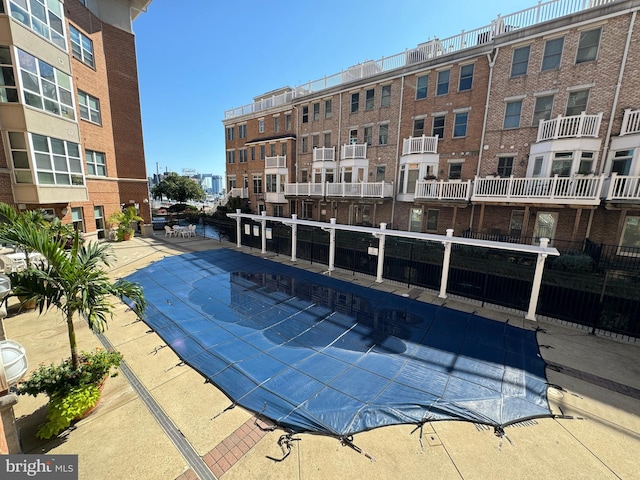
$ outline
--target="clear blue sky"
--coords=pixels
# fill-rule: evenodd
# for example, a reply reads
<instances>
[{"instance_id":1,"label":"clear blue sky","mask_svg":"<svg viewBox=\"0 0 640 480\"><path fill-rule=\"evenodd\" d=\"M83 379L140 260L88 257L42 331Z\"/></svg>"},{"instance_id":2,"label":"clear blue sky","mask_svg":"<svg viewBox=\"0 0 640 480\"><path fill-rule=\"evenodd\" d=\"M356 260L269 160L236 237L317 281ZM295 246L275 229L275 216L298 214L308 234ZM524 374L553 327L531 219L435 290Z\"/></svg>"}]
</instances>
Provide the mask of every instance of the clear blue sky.
<instances>
[{"instance_id":1,"label":"clear blue sky","mask_svg":"<svg viewBox=\"0 0 640 480\"><path fill-rule=\"evenodd\" d=\"M393 2L378 0L327 0L320 2L281 0L248 0L236 4L211 0L154 0L133 24L136 37L146 161L148 174L169 170L181 173L183 168L195 169L199 173L224 174L225 143L222 121L225 110L251 103L254 96L285 86L292 87L336 73L358 63L396 54L435 37L444 38L487 25L500 14L504 15L536 6L537 0L453 0L442 2L403 0Z\"/></svg>"}]
</instances>

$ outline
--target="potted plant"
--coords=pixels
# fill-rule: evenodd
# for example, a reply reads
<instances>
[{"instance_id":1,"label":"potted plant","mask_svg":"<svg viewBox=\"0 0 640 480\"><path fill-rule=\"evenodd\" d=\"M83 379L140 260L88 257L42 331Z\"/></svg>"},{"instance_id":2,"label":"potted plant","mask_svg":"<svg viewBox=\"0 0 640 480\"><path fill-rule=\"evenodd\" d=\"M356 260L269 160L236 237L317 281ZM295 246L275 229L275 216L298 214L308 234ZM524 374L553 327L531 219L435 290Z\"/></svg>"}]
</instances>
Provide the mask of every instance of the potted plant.
<instances>
[{"instance_id":1,"label":"potted plant","mask_svg":"<svg viewBox=\"0 0 640 480\"><path fill-rule=\"evenodd\" d=\"M138 215L135 207L130 206L118 212L114 212L109 218L109 222L117 226L117 232L118 240L129 240L133 237L134 231L130 224L134 222L143 221L143 218Z\"/></svg>"},{"instance_id":2,"label":"potted plant","mask_svg":"<svg viewBox=\"0 0 640 480\"><path fill-rule=\"evenodd\" d=\"M120 366L123 357L119 352L97 349L93 352L81 352L78 357L79 363L75 368L70 358L59 364L42 365L17 387L17 393L36 396L44 392L49 398L48 411L46 417L47 421L40 428L36 434L38 438L48 439L64 430L75 420L83 418L93 411L99 403L104 383L109 376L114 377L118 374L114 369Z\"/></svg>"},{"instance_id":3,"label":"potted plant","mask_svg":"<svg viewBox=\"0 0 640 480\"><path fill-rule=\"evenodd\" d=\"M438 178L434 175L426 175L424 178L425 181L430 181L435 180Z\"/></svg>"}]
</instances>

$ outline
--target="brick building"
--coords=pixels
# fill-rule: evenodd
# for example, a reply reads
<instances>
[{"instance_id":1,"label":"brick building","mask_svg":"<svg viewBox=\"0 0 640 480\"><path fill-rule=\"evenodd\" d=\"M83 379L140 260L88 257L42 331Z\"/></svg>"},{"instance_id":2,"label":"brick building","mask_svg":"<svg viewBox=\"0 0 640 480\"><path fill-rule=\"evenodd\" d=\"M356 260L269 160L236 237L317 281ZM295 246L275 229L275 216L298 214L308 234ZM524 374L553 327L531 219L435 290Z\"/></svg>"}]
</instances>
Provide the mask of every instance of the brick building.
<instances>
[{"instance_id":1,"label":"brick building","mask_svg":"<svg viewBox=\"0 0 640 480\"><path fill-rule=\"evenodd\" d=\"M90 236L105 238L108 217L124 205L136 205L146 223L150 223L147 176L144 155L133 20L148 7L152 0L82 0L48 1L0 0L0 64L3 72L0 78L0 200L22 210L39 208L45 210L50 218L59 217L65 223L73 223Z\"/></svg>"},{"instance_id":2,"label":"brick building","mask_svg":"<svg viewBox=\"0 0 640 480\"><path fill-rule=\"evenodd\" d=\"M559 0L536 4L530 9L497 18L491 24L445 39L433 39L399 54L376 61L368 61L321 80L256 96L252 103L225 112L226 158L226 184L229 196L239 197L256 213L266 209L268 215L289 216L325 221L334 216L339 223L373 225L384 222L396 229L441 233L452 227L456 235L466 234L511 241L532 242L545 235L556 243L585 241L618 245L619 255L640 255L640 96L638 87L640 30L637 17L639 0L593 0L586 2Z\"/></svg>"}]
</instances>

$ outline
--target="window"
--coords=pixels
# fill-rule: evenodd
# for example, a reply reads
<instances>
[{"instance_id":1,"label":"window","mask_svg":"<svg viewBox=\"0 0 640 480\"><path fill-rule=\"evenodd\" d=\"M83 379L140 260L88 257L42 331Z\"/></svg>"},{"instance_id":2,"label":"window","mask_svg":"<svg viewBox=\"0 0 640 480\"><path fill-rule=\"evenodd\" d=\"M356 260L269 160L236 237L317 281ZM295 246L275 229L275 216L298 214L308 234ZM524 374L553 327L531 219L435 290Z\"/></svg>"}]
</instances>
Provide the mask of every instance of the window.
<instances>
[{"instance_id":1,"label":"window","mask_svg":"<svg viewBox=\"0 0 640 480\"><path fill-rule=\"evenodd\" d=\"M308 136L305 136L301 138L302 143L301 148L301 152L303 153L307 153L308 151Z\"/></svg>"},{"instance_id":2,"label":"window","mask_svg":"<svg viewBox=\"0 0 640 480\"><path fill-rule=\"evenodd\" d=\"M359 93L354 93L352 94L351 95L351 113L355 113L358 112L359 106Z\"/></svg>"},{"instance_id":3,"label":"window","mask_svg":"<svg viewBox=\"0 0 640 480\"><path fill-rule=\"evenodd\" d=\"M266 152L265 145L260 145L260 160L265 160L266 154Z\"/></svg>"},{"instance_id":4,"label":"window","mask_svg":"<svg viewBox=\"0 0 640 480\"><path fill-rule=\"evenodd\" d=\"M291 130L291 114L285 114L285 130L287 131Z\"/></svg>"},{"instance_id":5,"label":"window","mask_svg":"<svg viewBox=\"0 0 640 480\"><path fill-rule=\"evenodd\" d=\"M349 132L349 142L350 144L354 144L357 143L358 131L357 129L351 129Z\"/></svg>"},{"instance_id":6,"label":"window","mask_svg":"<svg viewBox=\"0 0 640 480\"><path fill-rule=\"evenodd\" d=\"M426 219L426 231L437 231L438 225L439 214L439 210L432 209L428 209Z\"/></svg>"},{"instance_id":7,"label":"window","mask_svg":"<svg viewBox=\"0 0 640 480\"><path fill-rule=\"evenodd\" d=\"M462 163L450 163L449 166L448 176L449 180L457 180L461 179L462 165Z\"/></svg>"},{"instance_id":8,"label":"window","mask_svg":"<svg viewBox=\"0 0 640 480\"><path fill-rule=\"evenodd\" d=\"M474 64L468 64L470 65L465 65L461 67L460 72L459 86L458 91L464 91L469 90L472 88L474 69Z\"/></svg>"},{"instance_id":9,"label":"window","mask_svg":"<svg viewBox=\"0 0 640 480\"><path fill-rule=\"evenodd\" d=\"M71 210L72 217L72 221L74 229L80 232L84 232L85 230L84 228L83 211L81 207L73 207Z\"/></svg>"},{"instance_id":10,"label":"window","mask_svg":"<svg viewBox=\"0 0 640 480\"><path fill-rule=\"evenodd\" d=\"M96 98L82 91L78 91L78 96L80 113L80 117L83 119L99 125L101 124L101 116L99 100Z\"/></svg>"},{"instance_id":11,"label":"window","mask_svg":"<svg viewBox=\"0 0 640 480\"><path fill-rule=\"evenodd\" d=\"M266 192L271 193L277 193L277 175L275 174L267 174L266 176L266 180L265 184L266 188Z\"/></svg>"},{"instance_id":12,"label":"window","mask_svg":"<svg viewBox=\"0 0 640 480\"><path fill-rule=\"evenodd\" d=\"M364 128L364 142L368 145L372 145L372 141L373 127L369 126L365 127Z\"/></svg>"},{"instance_id":13,"label":"window","mask_svg":"<svg viewBox=\"0 0 640 480\"><path fill-rule=\"evenodd\" d=\"M326 101L325 99L324 112L324 119L328 119L332 117L332 99L327 99Z\"/></svg>"},{"instance_id":14,"label":"window","mask_svg":"<svg viewBox=\"0 0 640 480\"><path fill-rule=\"evenodd\" d=\"M409 231L416 232L420 232L422 227L422 216L423 212L421 208L412 208L410 211L409 227Z\"/></svg>"},{"instance_id":15,"label":"window","mask_svg":"<svg viewBox=\"0 0 640 480\"><path fill-rule=\"evenodd\" d=\"M287 150L287 144L284 142L282 142L281 145L281 154L282 156L286 156Z\"/></svg>"},{"instance_id":16,"label":"window","mask_svg":"<svg viewBox=\"0 0 640 480\"><path fill-rule=\"evenodd\" d=\"M573 161L573 152L556 152L552 161L551 176L557 175L560 177L569 177L571 173Z\"/></svg>"},{"instance_id":17,"label":"window","mask_svg":"<svg viewBox=\"0 0 640 480\"><path fill-rule=\"evenodd\" d=\"M35 161L37 183L41 185L72 185L76 186L85 184L79 146L78 144L36 134L31 134L31 138Z\"/></svg>"},{"instance_id":18,"label":"window","mask_svg":"<svg viewBox=\"0 0 640 480\"><path fill-rule=\"evenodd\" d=\"M309 107L307 106L303 106L302 109L302 123L308 123L309 121Z\"/></svg>"},{"instance_id":19,"label":"window","mask_svg":"<svg viewBox=\"0 0 640 480\"><path fill-rule=\"evenodd\" d=\"M466 136L468 116L468 111L463 113L456 113L454 119L454 123L453 138L461 137L465 137Z\"/></svg>"},{"instance_id":20,"label":"window","mask_svg":"<svg viewBox=\"0 0 640 480\"><path fill-rule=\"evenodd\" d=\"M591 174L593 170L594 152L582 152L581 154L579 166L578 173L583 174Z\"/></svg>"},{"instance_id":21,"label":"window","mask_svg":"<svg viewBox=\"0 0 640 480\"><path fill-rule=\"evenodd\" d=\"M374 89L370 89L365 91L365 110L371 110L374 108L375 96L375 91Z\"/></svg>"},{"instance_id":22,"label":"window","mask_svg":"<svg viewBox=\"0 0 640 480\"><path fill-rule=\"evenodd\" d=\"M273 208L273 216L276 217L284 217L284 207L281 205L274 205Z\"/></svg>"},{"instance_id":23,"label":"window","mask_svg":"<svg viewBox=\"0 0 640 480\"><path fill-rule=\"evenodd\" d=\"M539 157L535 157L534 162L532 173L533 178L538 178L542 176L542 168L544 157L542 156L537 156Z\"/></svg>"},{"instance_id":24,"label":"window","mask_svg":"<svg viewBox=\"0 0 640 480\"><path fill-rule=\"evenodd\" d=\"M258 194L263 193L262 190L262 176L260 175L253 175L253 192L254 194Z\"/></svg>"},{"instance_id":25,"label":"window","mask_svg":"<svg viewBox=\"0 0 640 480\"><path fill-rule=\"evenodd\" d=\"M228 150L227 153L227 163L230 164L234 164L235 162L235 151L233 150Z\"/></svg>"},{"instance_id":26,"label":"window","mask_svg":"<svg viewBox=\"0 0 640 480\"><path fill-rule=\"evenodd\" d=\"M255 156L255 146L252 146L251 149L251 161L255 161L256 157Z\"/></svg>"},{"instance_id":27,"label":"window","mask_svg":"<svg viewBox=\"0 0 640 480\"><path fill-rule=\"evenodd\" d=\"M449 90L450 70L447 70L438 72L437 82L437 86L436 95L443 95L447 94Z\"/></svg>"},{"instance_id":28,"label":"window","mask_svg":"<svg viewBox=\"0 0 640 480\"><path fill-rule=\"evenodd\" d=\"M301 183L308 183L309 180L308 171L307 169L302 169L301 172Z\"/></svg>"},{"instance_id":29,"label":"window","mask_svg":"<svg viewBox=\"0 0 640 480\"><path fill-rule=\"evenodd\" d=\"M547 238L551 240L555 237L555 233L559 215L555 212L539 212L536 217L535 226L533 235L537 244L540 238Z\"/></svg>"},{"instance_id":30,"label":"window","mask_svg":"<svg viewBox=\"0 0 640 480\"><path fill-rule=\"evenodd\" d=\"M627 150L616 151L614 155L612 164L611 173L616 173L619 175L629 175L631 165L634 151L633 149Z\"/></svg>"},{"instance_id":31,"label":"window","mask_svg":"<svg viewBox=\"0 0 640 480\"><path fill-rule=\"evenodd\" d=\"M376 169L375 178L375 182L382 182L385 180L385 176L386 166L384 165L379 165L375 167Z\"/></svg>"},{"instance_id":32,"label":"window","mask_svg":"<svg viewBox=\"0 0 640 480\"><path fill-rule=\"evenodd\" d=\"M71 80L70 76L42 61L30 54L18 49L18 60L23 87L24 103L40 110L69 119L75 120Z\"/></svg>"},{"instance_id":33,"label":"window","mask_svg":"<svg viewBox=\"0 0 640 480\"><path fill-rule=\"evenodd\" d=\"M324 135L323 147L328 148L331 146L331 132L325 132Z\"/></svg>"},{"instance_id":34,"label":"window","mask_svg":"<svg viewBox=\"0 0 640 480\"><path fill-rule=\"evenodd\" d=\"M270 149L270 156L272 157L276 156L276 146L275 144L271 144L269 145Z\"/></svg>"},{"instance_id":35,"label":"window","mask_svg":"<svg viewBox=\"0 0 640 480\"><path fill-rule=\"evenodd\" d=\"M506 102L505 114L503 124L503 129L518 128L520 125L520 120L522 105L522 100L517 100L519 101Z\"/></svg>"},{"instance_id":36,"label":"window","mask_svg":"<svg viewBox=\"0 0 640 480\"><path fill-rule=\"evenodd\" d=\"M246 131L247 124L243 124L238 126L238 139L239 137L241 139L246 138L247 132L246 134L247 129Z\"/></svg>"},{"instance_id":37,"label":"window","mask_svg":"<svg viewBox=\"0 0 640 480\"><path fill-rule=\"evenodd\" d=\"M597 59L599 45L601 33L601 27L596 29L581 32L578 47L576 59L576 64L592 61Z\"/></svg>"},{"instance_id":38,"label":"window","mask_svg":"<svg viewBox=\"0 0 640 480\"><path fill-rule=\"evenodd\" d=\"M440 139L444 138L445 116L436 116L434 117L433 118L433 125L432 136L436 136Z\"/></svg>"},{"instance_id":39,"label":"window","mask_svg":"<svg viewBox=\"0 0 640 480\"><path fill-rule=\"evenodd\" d=\"M98 239L102 239L106 238L105 231L105 226L104 211L102 206L94 206L94 217L96 230Z\"/></svg>"},{"instance_id":40,"label":"window","mask_svg":"<svg viewBox=\"0 0 640 480\"><path fill-rule=\"evenodd\" d=\"M280 117L274 117L274 133L278 133L280 130Z\"/></svg>"},{"instance_id":41,"label":"window","mask_svg":"<svg viewBox=\"0 0 640 480\"><path fill-rule=\"evenodd\" d=\"M234 140L234 127L227 127L226 130L226 137L227 141L231 141Z\"/></svg>"},{"instance_id":42,"label":"window","mask_svg":"<svg viewBox=\"0 0 640 480\"><path fill-rule=\"evenodd\" d=\"M554 98L553 94L548 96L540 96L536 98L536 102L534 107L533 120L532 125L537 127L541 120L549 120L551 117L552 110Z\"/></svg>"},{"instance_id":43,"label":"window","mask_svg":"<svg viewBox=\"0 0 640 480\"><path fill-rule=\"evenodd\" d=\"M413 125L413 137L421 137L424 133L424 131L425 121L423 117L422 119L415 119Z\"/></svg>"},{"instance_id":44,"label":"window","mask_svg":"<svg viewBox=\"0 0 640 480\"><path fill-rule=\"evenodd\" d=\"M635 256L640 256L640 217L633 216L626 217L620 243L620 247L618 251L618 255Z\"/></svg>"},{"instance_id":45,"label":"window","mask_svg":"<svg viewBox=\"0 0 640 480\"><path fill-rule=\"evenodd\" d=\"M264 119L259 119L258 123L259 129L259 133L264 133L265 130Z\"/></svg>"},{"instance_id":46,"label":"window","mask_svg":"<svg viewBox=\"0 0 640 480\"><path fill-rule=\"evenodd\" d=\"M379 144L382 145L387 145L388 143L388 129L389 125L387 124L381 124L383 125L379 125Z\"/></svg>"},{"instance_id":47,"label":"window","mask_svg":"<svg viewBox=\"0 0 640 480\"><path fill-rule=\"evenodd\" d=\"M69 25L72 53L73 57L81 61L92 68L95 67L94 59L93 46L92 40L83 34L76 28L72 25Z\"/></svg>"},{"instance_id":48,"label":"window","mask_svg":"<svg viewBox=\"0 0 640 480\"><path fill-rule=\"evenodd\" d=\"M527 73L528 64L530 51L530 45L525 47L515 49L513 54L511 70L511 78L526 75Z\"/></svg>"},{"instance_id":49,"label":"window","mask_svg":"<svg viewBox=\"0 0 640 480\"><path fill-rule=\"evenodd\" d=\"M0 103L5 102L18 103L18 93L15 81L15 75L12 61L10 48L7 46L0 46Z\"/></svg>"},{"instance_id":50,"label":"window","mask_svg":"<svg viewBox=\"0 0 640 480\"><path fill-rule=\"evenodd\" d=\"M31 167L27 150L27 143L25 133L21 132L8 132L9 141L9 145L11 149L11 156L13 163L13 172L16 183L33 184L33 181Z\"/></svg>"},{"instance_id":51,"label":"window","mask_svg":"<svg viewBox=\"0 0 640 480\"><path fill-rule=\"evenodd\" d=\"M427 97L428 89L428 75L424 75L417 78L416 89L416 100L422 99Z\"/></svg>"},{"instance_id":52,"label":"window","mask_svg":"<svg viewBox=\"0 0 640 480\"><path fill-rule=\"evenodd\" d=\"M303 208L303 218L306 219L312 219L312 216L313 204L309 202L303 202L302 206Z\"/></svg>"},{"instance_id":53,"label":"window","mask_svg":"<svg viewBox=\"0 0 640 480\"><path fill-rule=\"evenodd\" d=\"M315 103L312 105L313 111L313 121L319 121L320 117L320 103Z\"/></svg>"},{"instance_id":54,"label":"window","mask_svg":"<svg viewBox=\"0 0 640 480\"><path fill-rule=\"evenodd\" d=\"M560 65L563 48L564 40L564 36L559 38L553 39L546 41L544 50L541 70L544 71L558 69Z\"/></svg>"},{"instance_id":55,"label":"window","mask_svg":"<svg viewBox=\"0 0 640 480\"><path fill-rule=\"evenodd\" d=\"M510 224L509 229L509 235L518 237L522 235L522 230L524 222L524 216L525 210L514 210L511 214Z\"/></svg>"},{"instance_id":56,"label":"window","mask_svg":"<svg viewBox=\"0 0 640 480\"><path fill-rule=\"evenodd\" d=\"M581 113L586 111L588 102L589 94L589 90L582 90L570 92L568 99L566 113L567 117L568 116L580 115Z\"/></svg>"},{"instance_id":57,"label":"window","mask_svg":"<svg viewBox=\"0 0 640 480\"><path fill-rule=\"evenodd\" d=\"M320 135L318 134L313 134L312 137L312 149L320 146Z\"/></svg>"},{"instance_id":58,"label":"window","mask_svg":"<svg viewBox=\"0 0 640 480\"><path fill-rule=\"evenodd\" d=\"M236 188L236 177L234 176L229 176L228 179L229 191L230 191Z\"/></svg>"},{"instance_id":59,"label":"window","mask_svg":"<svg viewBox=\"0 0 640 480\"><path fill-rule=\"evenodd\" d=\"M383 85L381 91L381 101L380 106L383 107L388 107L390 106L391 94L391 85Z\"/></svg>"},{"instance_id":60,"label":"window","mask_svg":"<svg viewBox=\"0 0 640 480\"><path fill-rule=\"evenodd\" d=\"M39 35L50 41L65 51L67 51L64 28L64 15L62 9L63 2L56 1L32 0L28 2L25 0L11 0L9 3L12 17Z\"/></svg>"},{"instance_id":61,"label":"window","mask_svg":"<svg viewBox=\"0 0 640 480\"><path fill-rule=\"evenodd\" d=\"M499 157L498 160L497 173L502 177L508 177L512 175L513 169L514 157Z\"/></svg>"},{"instance_id":62,"label":"window","mask_svg":"<svg viewBox=\"0 0 640 480\"><path fill-rule=\"evenodd\" d=\"M90 150L85 150L85 157L88 175L107 176L106 165L106 159L104 153Z\"/></svg>"},{"instance_id":63,"label":"window","mask_svg":"<svg viewBox=\"0 0 640 480\"><path fill-rule=\"evenodd\" d=\"M245 148L238 150L239 154L239 163L246 163L247 161L247 149Z\"/></svg>"}]
</instances>

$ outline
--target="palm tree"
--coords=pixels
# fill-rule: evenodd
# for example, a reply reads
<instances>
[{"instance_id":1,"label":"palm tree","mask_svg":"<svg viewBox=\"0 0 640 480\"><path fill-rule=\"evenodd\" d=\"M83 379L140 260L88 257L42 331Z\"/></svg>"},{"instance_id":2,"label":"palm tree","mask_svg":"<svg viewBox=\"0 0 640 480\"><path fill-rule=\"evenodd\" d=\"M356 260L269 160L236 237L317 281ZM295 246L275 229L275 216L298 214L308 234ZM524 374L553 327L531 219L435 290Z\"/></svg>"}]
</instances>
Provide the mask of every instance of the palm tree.
<instances>
[{"instance_id":1,"label":"palm tree","mask_svg":"<svg viewBox=\"0 0 640 480\"><path fill-rule=\"evenodd\" d=\"M115 260L110 245L93 242L81 243L79 231L75 232L71 248L66 251L64 239L55 239L46 228L20 229L20 245L27 249L41 253L46 261L38 268L30 266L20 274L20 280L13 290L15 294L35 300L41 314L54 306L61 311L67 324L72 366L77 369L79 365L78 349L73 321L76 313L85 319L94 332L103 332L107 326L107 318L113 316L113 305L110 301L111 295L128 300L133 310L140 316L147 306L142 288L139 284L120 279L114 282L109 279L105 267L110 267ZM3 233L12 229L5 229L0 235L0 241L7 237Z\"/></svg>"}]
</instances>

